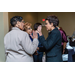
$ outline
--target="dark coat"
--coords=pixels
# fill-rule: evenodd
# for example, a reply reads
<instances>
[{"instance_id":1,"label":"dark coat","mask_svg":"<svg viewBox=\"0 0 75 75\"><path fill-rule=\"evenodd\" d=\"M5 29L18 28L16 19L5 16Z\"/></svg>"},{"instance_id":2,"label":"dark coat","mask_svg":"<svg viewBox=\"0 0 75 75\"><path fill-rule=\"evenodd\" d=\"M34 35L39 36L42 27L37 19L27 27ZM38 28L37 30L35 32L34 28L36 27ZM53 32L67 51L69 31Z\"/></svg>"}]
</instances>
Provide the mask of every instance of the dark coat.
<instances>
[{"instance_id":1,"label":"dark coat","mask_svg":"<svg viewBox=\"0 0 75 75\"><path fill-rule=\"evenodd\" d=\"M44 47L44 48L39 49L46 52L46 61L49 62L61 62L62 60L62 53L61 46L62 38L60 32L57 28L53 29L49 34L47 40L46 38L46 41L43 35L39 37L39 41L41 42Z\"/></svg>"}]
</instances>

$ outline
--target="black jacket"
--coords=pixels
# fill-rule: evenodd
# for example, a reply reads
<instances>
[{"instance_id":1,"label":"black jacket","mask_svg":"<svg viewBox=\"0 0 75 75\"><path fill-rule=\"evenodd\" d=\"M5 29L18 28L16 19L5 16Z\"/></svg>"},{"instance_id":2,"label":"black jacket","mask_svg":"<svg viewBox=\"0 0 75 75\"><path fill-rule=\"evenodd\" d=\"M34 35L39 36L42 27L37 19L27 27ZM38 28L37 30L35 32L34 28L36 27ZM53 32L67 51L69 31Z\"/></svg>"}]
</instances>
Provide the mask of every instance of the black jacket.
<instances>
[{"instance_id":1,"label":"black jacket","mask_svg":"<svg viewBox=\"0 0 75 75\"><path fill-rule=\"evenodd\" d=\"M60 31L56 28L52 30L49 34L46 40L45 39L43 35L39 37L39 41L41 42L44 47L43 50L41 47L40 52L41 50L46 52L46 61L49 62L61 62L62 60L62 54L61 45L62 39Z\"/></svg>"}]
</instances>

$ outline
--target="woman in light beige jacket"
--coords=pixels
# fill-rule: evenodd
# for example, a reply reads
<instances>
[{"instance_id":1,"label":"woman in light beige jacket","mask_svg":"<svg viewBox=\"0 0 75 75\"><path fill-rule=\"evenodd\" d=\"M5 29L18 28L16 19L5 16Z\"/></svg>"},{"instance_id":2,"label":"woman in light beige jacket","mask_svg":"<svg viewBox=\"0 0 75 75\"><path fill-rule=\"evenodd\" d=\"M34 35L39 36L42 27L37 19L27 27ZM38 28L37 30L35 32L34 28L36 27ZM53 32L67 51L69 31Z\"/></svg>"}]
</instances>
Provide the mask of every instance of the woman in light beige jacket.
<instances>
[{"instance_id":1,"label":"woman in light beige jacket","mask_svg":"<svg viewBox=\"0 0 75 75\"><path fill-rule=\"evenodd\" d=\"M18 16L13 16L15 17L11 18L10 22L12 26L12 30L5 35L4 40L5 51L6 57L6 62L33 62L33 56L32 55L36 50L38 46L38 42L39 44L37 37L38 39L37 33L33 31L33 43L30 39L28 33L27 33L23 31L24 29L24 22L22 17Z\"/></svg>"}]
</instances>

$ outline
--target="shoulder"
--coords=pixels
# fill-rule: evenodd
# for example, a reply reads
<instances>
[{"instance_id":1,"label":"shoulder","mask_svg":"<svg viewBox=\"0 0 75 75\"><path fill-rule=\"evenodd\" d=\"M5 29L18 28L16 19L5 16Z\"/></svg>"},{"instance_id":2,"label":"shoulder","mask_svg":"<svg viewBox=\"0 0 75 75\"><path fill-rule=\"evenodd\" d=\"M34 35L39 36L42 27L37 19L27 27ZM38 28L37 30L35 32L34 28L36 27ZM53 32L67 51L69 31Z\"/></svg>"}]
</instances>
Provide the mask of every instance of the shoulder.
<instances>
[{"instance_id":1,"label":"shoulder","mask_svg":"<svg viewBox=\"0 0 75 75\"><path fill-rule=\"evenodd\" d=\"M63 31L59 29L60 33L63 33Z\"/></svg>"},{"instance_id":2,"label":"shoulder","mask_svg":"<svg viewBox=\"0 0 75 75\"><path fill-rule=\"evenodd\" d=\"M61 34L59 30L57 29L55 29L52 34L52 36L59 37L61 37Z\"/></svg>"},{"instance_id":3,"label":"shoulder","mask_svg":"<svg viewBox=\"0 0 75 75\"><path fill-rule=\"evenodd\" d=\"M29 36L27 32L23 31L22 30L20 36L26 37Z\"/></svg>"},{"instance_id":4,"label":"shoulder","mask_svg":"<svg viewBox=\"0 0 75 75\"><path fill-rule=\"evenodd\" d=\"M10 36L10 35L12 31L11 31L7 33L4 38Z\"/></svg>"},{"instance_id":5,"label":"shoulder","mask_svg":"<svg viewBox=\"0 0 75 75\"><path fill-rule=\"evenodd\" d=\"M5 35L4 39L11 33L9 32Z\"/></svg>"},{"instance_id":6,"label":"shoulder","mask_svg":"<svg viewBox=\"0 0 75 75\"><path fill-rule=\"evenodd\" d=\"M17 31L11 30L13 31L8 32L5 36L4 38L13 37L13 36L17 37L21 37L19 38L26 36L28 36L28 33L24 31L20 30L15 30Z\"/></svg>"},{"instance_id":7,"label":"shoulder","mask_svg":"<svg viewBox=\"0 0 75 75\"><path fill-rule=\"evenodd\" d=\"M61 32L56 28L53 32L53 33L57 34Z\"/></svg>"}]
</instances>

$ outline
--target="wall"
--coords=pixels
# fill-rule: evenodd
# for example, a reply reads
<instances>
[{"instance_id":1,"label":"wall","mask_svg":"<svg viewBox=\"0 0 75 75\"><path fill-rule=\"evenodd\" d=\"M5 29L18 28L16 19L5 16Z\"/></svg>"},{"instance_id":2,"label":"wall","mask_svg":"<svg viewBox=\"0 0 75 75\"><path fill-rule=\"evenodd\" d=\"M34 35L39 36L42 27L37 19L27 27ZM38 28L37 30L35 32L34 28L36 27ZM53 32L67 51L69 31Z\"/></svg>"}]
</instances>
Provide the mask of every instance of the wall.
<instances>
[{"instance_id":1,"label":"wall","mask_svg":"<svg viewBox=\"0 0 75 75\"><path fill-rule=\"evenodd\" d=\"M35 22L36 23L38 20L37 16L38 18L38 13L36 12L37 13L33 12L10 12L8 13L9 19L9 26L10 24L10 19L14 16L22 16L25 21L25 22L29 22L32 23L32 29Z\"/></svg>"},{"instance_id":2,"label":"wall","mask_svg":"<svg viewBox=\"0 0 75 75\"><path fill-rule=\"evenodd\" d=\"M29 22L32 23L32 29L34 24L34 23L39 22L43 23L42 20L42 19L47 17L49 15L56 15L59 19L59 26L61 26L67 34L68 35L70 35L70 37L75 30L75 25L74 27L75 23L75 20L74 22L75 18L75 12L10 12L8 13L9 21L9 26L10 24L10 18L12 18L14 16L18 15L23 17L25 21L25 22ZM44 26L42 30L43 32L43 34L45 35L45 39L48 35L45 27Z\"/></svg>"},{"instance_id":3,"label":"wall","mask_svg":"<svg viewBox=\"0 0 75 75\"><path fill-rule=\"evenodd\" d=\"M0 62L4 62L5 60L5 55L4 42L4 37L6 33L7 33L9 29L7 28L9 28L8 25L8 12L0 12Z\"/></svg>"},{"instance_id":4,"label":"wall","mask_svg":"<svg viewBox=\"0 0 75 75\"><path fill-rule=\"evenodd\" d=\"M47 17L49 15L56 15L59 19L59 26L61 26L67 34L68 35L70 35L70 37L75 30L75 12L38 12L38 22L42 22L42 19ZM46 38L47 36L47 32L44 26L43 28L43 32L45 36Z\"/></svg>"}]
</instances>

